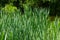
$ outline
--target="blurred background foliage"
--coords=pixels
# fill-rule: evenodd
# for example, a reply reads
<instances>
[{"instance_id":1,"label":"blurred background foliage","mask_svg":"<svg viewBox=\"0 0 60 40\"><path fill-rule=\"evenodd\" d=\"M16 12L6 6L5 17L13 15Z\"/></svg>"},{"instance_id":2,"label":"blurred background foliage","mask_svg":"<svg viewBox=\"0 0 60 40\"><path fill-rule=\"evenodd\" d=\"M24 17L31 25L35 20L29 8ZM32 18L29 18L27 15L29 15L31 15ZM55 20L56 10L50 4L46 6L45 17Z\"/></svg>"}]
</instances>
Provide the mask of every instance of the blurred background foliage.
<instances>
[{"instance_id":1,"label":"blurred background foliage","mask_svg":"<svg viewBox=\"0 0 60 40\"><path fill-rule=\"evenodd\" d=\"M4 8L3 9L10 10L11 8L9 7L9 9L6 9L7 8L7 4L11 6L14 8L15 6L18 9L23 12L22 13L24 13L24 9L26 9L26 5L27 7L31 7L31 8L33 10L34 8L46 7L46 8L50 8L52 13L50 13L50 15L57 10L57 8L59 9L59 7L57 7L58 6L60 5L60 3L59 0L0 0L0 9ZM15 9L12 9L11 11ZM56 6L57 5L57 6ZM55 6L56 6L56 7ZM56 9L56 10L55 10ZM56 14L56 13L55 14ZM53 15L54 15L54 14Z\"/></svg>"},{"instance_id":2,"label":"blurred background foliage","mask_svg":"<svg viewBox=\"0 0 60 40\"><path fill-rule=\"evenodd\" d=\"M60 1L58 0L0 0L0 40L60 40L60 19L57 18L57 16L53 22L48 21L50 20L50 18L49 20L48 15L53 15L53 16L57 14L58 13L60 13ZM25 14L23 15L19 14L22 13L21 12ZM52 18L51 18L52 20L54 19Z\"/></svg>"},{"instance_id":3,"label":"blurred background foliage","mask_svg":"<svg viewBox=\"0 0 60 40\"><path fill-rule=\"evenodd\" d=\"M60 16L60 1L58 0L1 0L0 3L0 10L5 9L7 11L8 10L12 11L11 12L17 9L18 10L20 10L22 14L24 14L24 10L28 10L29 8L29 6L32 10L32 12L34 8L40 8L38 9L43 8L49 8L50 10L49 16L56 16L56 15ZM10 5L7 9L7 4ZM11 6L11 7L10 8L10 6ZM10 10L10 9L11 9L12 10Z\"/></svg>"},{"instance_id":4,"label":"blurred background foliage","mask_svg":"<svg viewBox=\"0 0 60 40\"><path fill-rule=\"evenodd\" d=\"M7 4L4 8L0 9L8 13L10 13L16 11L18 9L16 7L11 5Z\"/></svg>"},{"instance_id":5,"label":"blurred background foliage","mask_svg":"<svg viewBox=\"0 0 60 40\"><path fill-rule=\"evenodd\" d=\"M56 0L0 0L0 6L2 6L2 7L6 5L7 4L11 4L17 6L13 3L17 3L16 4L20 6L24 4L26 4L30 5L30 6L35 4L36 5L40 4L39 5L42 3L45 3L47 1L53 3L58 1ZM20 4L18 4L18 3L19 3Z\"/></svg>"}]
</instances>

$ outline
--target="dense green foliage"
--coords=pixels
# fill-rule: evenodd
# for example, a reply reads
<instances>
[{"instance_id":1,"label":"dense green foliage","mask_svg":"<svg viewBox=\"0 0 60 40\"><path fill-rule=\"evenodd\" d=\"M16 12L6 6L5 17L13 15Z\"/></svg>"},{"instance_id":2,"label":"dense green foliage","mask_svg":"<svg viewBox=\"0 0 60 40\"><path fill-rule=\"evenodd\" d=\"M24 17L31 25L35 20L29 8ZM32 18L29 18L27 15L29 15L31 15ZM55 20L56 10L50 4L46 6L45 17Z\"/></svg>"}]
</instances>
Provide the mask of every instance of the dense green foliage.
<instances>
[{"instance_id":1,"label":"dense green foliage","mask_svg":"<svg viewBox=\"0 0 60 40\"><path fill-rule=\"evenodd\" d=\"M35 8L33 13L32 10L30 8L27 10L25 10L25 14L23 15L22 16L19 10L13 12L9 12L9 14L7 11L3 10L0 11L0 40L60 40L59 37L60 34L58 33L60 33L59 30L60 23L59 20L55 19L56 20L51 23L47 18L48 18L49 11L46 9L44 8L43 10L42 8L40 9ZM8 9L8 11L9 11L9 10Z\"/></svg>"},{"instance_id":2,"label":"dense green foliage","mask_svg":"<svg viewBox=\"0 0 60 40\"><path fill-rule=\"evenodd\" d=\"M57 13L60 17L60 13L59 15L60 11L60 7L59 4L60 6L60 1L58 0L1 0L0 3L0 10L3 6L4 8L7 4L15 6L17 9L21 9L21 12L24 13L24 11L25 5L30 6L32 10L33 9L36 7L37 8L44 7L48 8L47 7L51 9L50 12L49 16L50 15L55 15L56 17Z\"/></svg>"},{"instance_id":3,"label":"dense green foliage","mask_svg":"<svg viewBox=\"0 0 60 40\"><path fill-rule=\"evenodd\" d=\"M35 4L36 5L40 2L42 2L40 1L44 2L48 1L52 3L56 2L56 0L0 0L0 6L3 6L7 4L11 4L10 3L14 5L13 2L20 1L18 3L21 5L26 4L31 5ZM18 5L17 2L16 4Z\"/></svg>"},{"instance_id":4,"label":"dense green foliage","mask_svg":"<svg viewBox=\"0 0 60 40\"><path fill-rule=\"evenodd\" d=\"M56 15L54 14L60 13L59 10L60 12L59 8L60 10L60 6L58 5L60 5L59 0L17 0L19 1L15 0L0 0L0 40L60 40L60 19L58 19L58 16L56 17L54 21L51 22L49 18L50 12L52 16ZM23 8L24 12L24 13L25 14L21 15L22 14L21 10L23 10L20 8ZM47 4L48 2L48 6L47 8ZM18 6L17 4L18 2ZM51 18L53 19L55 18ZM44 5L41 5L42 4ZM38 7L39 6L41 7ZM53 15L52 14L53 12Z\"/></svg>"}]
</instances>

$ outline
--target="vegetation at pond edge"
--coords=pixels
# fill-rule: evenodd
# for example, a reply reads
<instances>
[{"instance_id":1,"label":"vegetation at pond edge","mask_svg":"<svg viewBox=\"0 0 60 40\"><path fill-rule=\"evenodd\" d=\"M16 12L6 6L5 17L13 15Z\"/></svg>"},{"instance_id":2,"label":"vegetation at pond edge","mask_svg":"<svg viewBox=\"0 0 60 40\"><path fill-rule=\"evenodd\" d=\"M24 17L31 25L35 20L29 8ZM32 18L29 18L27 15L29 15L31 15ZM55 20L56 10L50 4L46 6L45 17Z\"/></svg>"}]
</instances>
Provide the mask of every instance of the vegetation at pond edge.
<instances>
[{"instance_id":1,"label":"vegetation at pond edge","mask_svg":"<svg viewBox=\"0 0 60 40\"><path fill-rule=\"evenodd\" d=\"M60 13L59 15L60 11L60 7L59 4L60 6L59 0L1 0L0 3L0 40L60 40Z\"/></svg>"}]
</instances>

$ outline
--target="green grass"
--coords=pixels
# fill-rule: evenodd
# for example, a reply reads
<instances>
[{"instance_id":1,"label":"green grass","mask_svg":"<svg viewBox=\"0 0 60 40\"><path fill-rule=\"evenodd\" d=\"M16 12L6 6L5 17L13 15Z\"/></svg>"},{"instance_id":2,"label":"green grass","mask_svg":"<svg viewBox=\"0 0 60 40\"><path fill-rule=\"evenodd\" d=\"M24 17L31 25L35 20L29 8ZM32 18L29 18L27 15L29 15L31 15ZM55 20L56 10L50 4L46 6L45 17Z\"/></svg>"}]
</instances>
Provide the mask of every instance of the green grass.
<instances>
[{"instance_id":1,"label":"green grass","mask_svg":"<svg viewBox=\"0 0 60 40\"><path fill-rule=\"evenodd\" d=\"M9 13L5 11L1 11L0 14L0 40L60 40L59 37L60 33L59 35L60 31L59 32L60 24L60 19L59 21L56 17L55 21L51 22L47 19L48 17L49 11L48 11L45 9L37 9L35 8L33 13L30 8L30 10L25 10L25 14L21 15L22 14L18 11L12 12Z\"/></svg>"}]
</instances>

